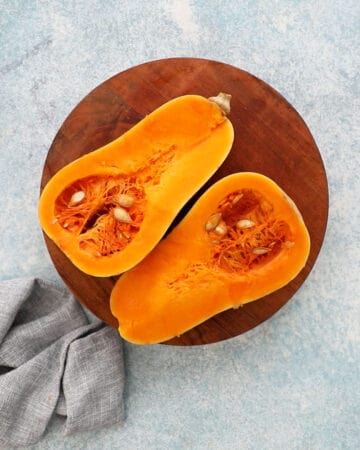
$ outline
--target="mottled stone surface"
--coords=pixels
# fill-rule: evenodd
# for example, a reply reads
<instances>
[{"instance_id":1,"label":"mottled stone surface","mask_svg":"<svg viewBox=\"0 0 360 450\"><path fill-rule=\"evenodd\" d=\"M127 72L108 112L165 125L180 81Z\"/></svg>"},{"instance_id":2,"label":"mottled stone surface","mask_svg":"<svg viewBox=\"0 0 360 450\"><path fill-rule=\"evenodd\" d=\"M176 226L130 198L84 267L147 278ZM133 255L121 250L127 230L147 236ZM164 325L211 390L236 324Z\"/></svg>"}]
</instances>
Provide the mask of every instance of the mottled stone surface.
<instances>
[{"instance_id":1,"label":"mottled stone surface","mask_svg":"<svg viewBox=\"0 0 360 450\"><path fill-rule=\"evenodd\" d=\"M33 449L262 449L358 449L360 445L360 300L360 191L359 66L360 44L360 3L356 0L290 1L209 1L205 0L123 1L80 0L75 2L2 0L0 4L0 182L2 194L0 200L0 280L21 276L39 276L61 282L49 259L38 224L36 211L40 177L47 151L56 132L69 112L90 90L109 77L129 67L149 60L173 56L193 56L219 60L242 68L263 79L283 94L301 114L315 137L327 170L330 194L329 224L323 248L312 273L293 299L273 318L245 335L219 344L194 348L126 345L127 388L125 396L127 415L125 426L66 437L62 435L62 419L55 418L41 442Z\"/></svg>"}]
</instances>

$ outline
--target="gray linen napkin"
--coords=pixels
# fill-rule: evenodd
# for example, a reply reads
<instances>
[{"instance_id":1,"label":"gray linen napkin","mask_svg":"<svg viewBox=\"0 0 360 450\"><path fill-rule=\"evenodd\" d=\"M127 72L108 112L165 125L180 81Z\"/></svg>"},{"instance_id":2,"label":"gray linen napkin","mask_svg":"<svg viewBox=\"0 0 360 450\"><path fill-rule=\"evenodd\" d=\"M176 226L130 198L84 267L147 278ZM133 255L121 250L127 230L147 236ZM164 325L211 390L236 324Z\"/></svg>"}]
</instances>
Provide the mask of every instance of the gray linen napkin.
<instances>
[{"instance_id":1,"label":"gray linen napkin","mask_svg":"<svg viewBox=\"0 0 360 450\"><path fill-rule=\"evenodd\" d=\"M99 428L123 421L124 412L123 403L124 373L122 343L117 331L100 322L90 323L77 301L66 291L49 282L38 279L18 279L0 282L0 444L10 446L29 445L38 441L45 430L50 419L54 412L66 416L65 434Z\"/></svg>"}]
</instances>

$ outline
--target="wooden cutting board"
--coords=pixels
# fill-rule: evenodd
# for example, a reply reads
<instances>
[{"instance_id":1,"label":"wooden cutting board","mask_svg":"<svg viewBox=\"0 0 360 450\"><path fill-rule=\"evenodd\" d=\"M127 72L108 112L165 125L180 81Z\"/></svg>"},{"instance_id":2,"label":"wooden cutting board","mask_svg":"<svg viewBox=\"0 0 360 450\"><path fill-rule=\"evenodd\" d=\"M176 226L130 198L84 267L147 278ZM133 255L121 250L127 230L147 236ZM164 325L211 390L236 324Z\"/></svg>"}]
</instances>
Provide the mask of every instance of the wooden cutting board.
<instances>
[{"instance_id":1,"label":"wooden cutting board","mask_svg":"<svg viewBox=\"0 0 360 450\"><path fill-rule=\"evenodd\" d=\"M42 174L41 189L56 172L71 161L106 144L125 132L158 106L175 97L186 94L198 94L208 97L223 92L232 94L230 119L234 127L235 137L233 147L227 159L215 174L179 215L177 222L205 189L219 179L231 173L242 171L256 171L268 176L281 186L296 203L303 215L311 236L311 252L305 268L291 283L274 293L242 307L221 313L182 335L167 342L173 345L191 345L211 343L234 337L251 329L269 318L285 304L299 288L313 267L323 241L328 216L328 192L326 175L319 151L309 130L299 114L282 96L267 84L254 76L238 68L222 63L204 59L186 58L174 58L150 62L134 67L119 74L106 81L89 93L72 111L59 130L49 150ZM109 307L109 296L117 277L98 278L87 275L78 270L56 246L45 236L46 245L53 262L62 279L77 299L98 317L113 327L117 327L117 321L111 314Z\"/></svg>"}]
</instances>

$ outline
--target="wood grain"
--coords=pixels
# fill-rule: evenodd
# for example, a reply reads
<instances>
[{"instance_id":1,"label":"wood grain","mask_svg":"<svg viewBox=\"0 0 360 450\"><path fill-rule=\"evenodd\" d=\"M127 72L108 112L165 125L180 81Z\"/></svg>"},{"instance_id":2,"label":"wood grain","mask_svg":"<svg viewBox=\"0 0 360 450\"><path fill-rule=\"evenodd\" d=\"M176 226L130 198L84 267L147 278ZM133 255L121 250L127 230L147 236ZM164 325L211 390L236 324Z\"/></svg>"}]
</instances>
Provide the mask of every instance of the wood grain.
<instances>
[{"instance_id":1,"label":"wood grain","mask_svg":"<svg viewBox=\"0 0 360 450\"><path fill-rule=\"evenodd\" d=\"M145 63L118 74L94 89L74 108L59 130L49 150L44 167L41 182L41 189L56 172L71 161L111 141L126 131L157 107L174 97L186 94L199 94L207 97L215 95L221 91L232 94L232 109L229 117L234 126L235 136L233 147L226 161L209 181L189 202L171 226L179 221L199 196L215 181L231 173L242 171L253 171L263 173L276 181L296 203L303 215L311 236L311 252L306 266L296 279L280 290L259 300L235 310L229 310L218 315L182 335L167 342L172 345L196 345L216 342L236 336L251 329L269 318L289 300L302 284L311 270L321 247L326 229L328 210L328 191L326 175L319 151L308 128L298 113L278 92L256 77L238 68L217 61L189 58L174 58ZM91 277L79 271L55 245L45 236L46 245L55 267L67 286L77 299L97 316L110 325L116 327L118 322L111 314L109 307L109 296L117 277L105 278Z\"/></svg>"}]
</instances>

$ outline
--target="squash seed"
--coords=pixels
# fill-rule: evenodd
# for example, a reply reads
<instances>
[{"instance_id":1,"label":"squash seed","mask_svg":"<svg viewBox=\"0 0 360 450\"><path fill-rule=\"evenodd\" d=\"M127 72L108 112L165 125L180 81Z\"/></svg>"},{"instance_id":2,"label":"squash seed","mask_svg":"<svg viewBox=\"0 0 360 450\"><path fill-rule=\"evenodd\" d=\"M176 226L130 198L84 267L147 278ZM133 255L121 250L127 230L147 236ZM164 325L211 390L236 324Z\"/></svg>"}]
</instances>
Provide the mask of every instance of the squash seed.
<instances>
[{"instance_id":1,"label":"squash seed","mask_svg":"<svg viewBox=\"0 0 360 450\"><path fill-rule=\"evenodd\" d=\"M252 253L258 255L262 255L268 253L270 250L270 248L264 247L255 247L257 248L253 248Z\"/></svg>"},{"instance_id":2,"label":"squash seed","mask_svg":"<svg viewBox=\"0 0 360 450\"><path fill-rule=\"evenodd\" d=\"M232 204L234 205L239 202L239 201L243 196L243 194L239 194L235 196L232 200Z\"/></svg>"},{"instance_id":3,"label":"squash seed","mask_svg":"<svg viewBox=\"0 0 360 450\"><path fill-rule=\"evenodd\" d=\"M116 202L122 207L127 208L131 207L134 203L134 197L128 194L118 194L116 197Z\"/></svg>"},{"instance_id":4,"label":"squash seed","mask_svg":"<svg viewBox=\"0 0 360 450\"><path fill-rule=\"evenodd\" d=\"M288 248L292 248L295 244L295 242L291 241L285 241L285 246Z\"/></svg>"},{"instance_id":5,"label":"squash seed","mask_svg":"<svg viewBox=\"0 0 360 450\"><path fill-rule=\"evenodd\" d=\"M219 224L222 216L221 213L215 213L209 217L205 225L205 227L206 231L210 231L215 229Z\"/></svg>"},{"instance_id":6,"label":"squash seed","mask_svg":"<svg viewBox=\"0 0 360 450\"><path fill-rule=\"evenodd\" d=\"M227 230L227 226L226 226L225 222L221 221L215 228L214 231L218 234L222 236L226 234Z\"/></svg>"},{"instance_id":7,"label":"squash seed","mask_svg":"<svg viewBox=\"0 0 360 450\"><path fill-rule=\"evenodd\" d=\"M71 197L69 205L74 205L80 203L85 197L85 192L83 191L76 191Z\"/></svg>"},{"instance_id":8,"label":"squash seed","mask_svg":"<svg viewBox=\"0 0 360 450\"><path fill-rule=\"evenodd\" d=\"M249 219L240 219L236 224L238 228L240 228L244 229L253 227L255 224L256 223Z\"/></svg>"},{"instance_id":9,"label":"squash seed","mask_svg":"<svg viewBox=\"0 0 360 450\"><path fill-rule=\"evenodd\" d=\"M120 207L117 207L113 209L113 211L114 217L117 221L125 223L131 223L132 221L132 220L129 214L124 208Z\"/></svg>"}]
</instances>

